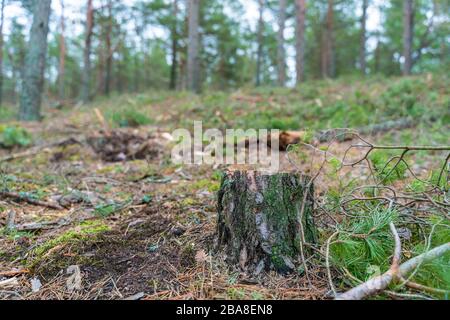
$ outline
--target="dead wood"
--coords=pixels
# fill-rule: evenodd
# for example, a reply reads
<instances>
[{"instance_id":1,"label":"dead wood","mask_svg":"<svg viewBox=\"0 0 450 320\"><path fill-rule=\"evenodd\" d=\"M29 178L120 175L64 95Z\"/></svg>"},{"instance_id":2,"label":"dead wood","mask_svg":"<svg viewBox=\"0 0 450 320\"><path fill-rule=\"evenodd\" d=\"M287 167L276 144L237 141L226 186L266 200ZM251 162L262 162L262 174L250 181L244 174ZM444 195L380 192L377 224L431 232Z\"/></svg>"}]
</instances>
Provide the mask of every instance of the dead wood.
<instances>
[{"instance_id":1,"label":"dead wood","mask_svg":"<svg viewBox=\"0 0 450 320\"><path fill-rule=\"evenodd\" d=\"M26 202L33 205L45 207L52 209L59 210L64 210L64 208L57 204L50 203L48 202L37 200L31 198L25 194L21 194L13 192L0 191L0 198L8 198L13 199L17 201L21 201Z\"/></svg>"},{"instance_id":2,"label":"dead wood","mask_svg":"<svg viewBox=\"0 0 450 320\"><path fill-rule=\"evenodd\" d=\"M321 143L329 142L334 139L341 142L355 139L354 133L356 132L362 135L375 135L381 133L385 133L392 130L398 130L410 128L416 126L416 121L408 117L395 120L391 120L381 123L362 127L352 130L345 128L341 128L322 131L318 132L313 139Z\"/></svg>"},{"instance_id":3,"label":"dead wood","mask_svg":"<svg viewBox=\"0 0 450 320\"><path fill-rule=\"evenodd\" d=\"M140 134L136 130L120 129L109 131L100 131L88 137L87 142L97 154L99 154L102 160L109 162L117 162L141 159L151 159L155 158L162 153L163 149L162 145L156 137Z\"/></svg>"},{"instance_id":4,"label":"dead wood","mask_svg":"<svg viewBox=\"0 0 450 320\"><path fill-rule=\"evenodd\" d=\"M8 288L15 287L19 286L19 283L17 278L15 277L13 278L12 278L0 281L0 288Z\"/></svg>"},{"instance_id":5,"label":"dead wood","mask_svg":"<svg viewBox=\"0 0 450 320\"><path fill-rule=\"evenodd\" d=\"M58 147L67 146L75 144L82 144L79 140L73 137L69 137L71 138L64 139L54 142L37 146L29 150L22 152L9 155L2 158L0 158L0 163L28 157L34 156L40 153L45 151L46 149Z\"/></svg>"},{"instance_id":6,"label":"dead wood","mask_svg":"<svg viewBox=\"0 0 450 320\"><path fill-rule=\"evenodd\" d=\"M25 274L29 274L30 272L30 270L26 269L21 269L19 270L14 270L10 271L0 272L0 277L14 277Z\"/></svg>"},{"instance_id":7,"label":"dead wood","mask_svg":"<svg viewBox=\"0 0 450 320\"><path fill-rule=\"evenodd\" d=\"M256 171L229 171L224 175L218 197L218 207L217 248L225 250L229 264L239 265L242 269L254 274L258 274L263 270L275 270L281 273L289 272L295 269L295 263L303 258L303 247L305 243L314 243L316 239L316 233L312 217L313 203L312 185L309 177L293 173L264 174Z\"/></svg>"}]
</instances>

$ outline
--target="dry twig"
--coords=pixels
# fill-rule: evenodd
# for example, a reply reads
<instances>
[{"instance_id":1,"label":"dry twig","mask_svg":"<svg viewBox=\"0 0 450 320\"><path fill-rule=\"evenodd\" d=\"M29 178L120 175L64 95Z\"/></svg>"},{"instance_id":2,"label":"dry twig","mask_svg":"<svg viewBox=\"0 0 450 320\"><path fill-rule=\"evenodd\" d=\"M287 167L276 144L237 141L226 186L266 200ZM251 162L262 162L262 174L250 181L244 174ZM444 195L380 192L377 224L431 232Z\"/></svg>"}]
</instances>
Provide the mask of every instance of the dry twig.
<instances>
[{"instance_id":1,"label":"dry twig","mask_svg":"<svg viewBox=\"0 0 450 320\"><path fill-rule=\"evenodd\" d=\"M33 205L45 207L52 209L59 210L63 210L65 209L57 204L55 204L48 202L33 199L29 197L24 194L21 194L13 192L0 191L0 197L3 198L8 198L13 199L17 201L23 201Z\"/></svg>"}]
</instances>

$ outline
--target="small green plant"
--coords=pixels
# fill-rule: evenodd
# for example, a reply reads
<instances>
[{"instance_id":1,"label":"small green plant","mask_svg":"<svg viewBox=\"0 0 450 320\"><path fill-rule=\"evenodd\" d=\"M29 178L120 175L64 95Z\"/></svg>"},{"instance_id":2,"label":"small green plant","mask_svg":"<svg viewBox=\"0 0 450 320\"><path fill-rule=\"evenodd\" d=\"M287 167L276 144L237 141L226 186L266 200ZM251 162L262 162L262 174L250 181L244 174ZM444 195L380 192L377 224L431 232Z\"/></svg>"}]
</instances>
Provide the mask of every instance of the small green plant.
<instances>
[{"instance_id":1,"label":"small green plant","mask_svg":"<svg viewBox=\"0 0 450 320\"><path fill-rule=\"evenodd\" d=\"M369 158L373 164L377 178L384 184L389 185L396 181L404 178L407 170L407 165L402 161L398 162L399 157L395 158L390 158L388 153L381 151L377 151L371 153ZM406 161L405 159L402 160Z\"/></svg>"},{"instance_id":2,"label":"small green plant","mask_svg":"<svg viewBox=\"0 0 450 320\"><path fill-rule=\"evenodd\" d=\"M366 213L360 218L351 219L339 226L339 233L336 240L330 245L331 261L338 267L343 267L360 280L366 280L373 274L374 266L377 266L382 272L386 271L390 264L390 257L392 253L393 243L393 238L389 229L389 224L397 219L397 212L393 210L376 209L368 214Z\"/></svg>"},{"instance_id":3,"label":"small green plant","mask_svg":"<svg viewBox=\"0 0 450 320\"><path fill-rule=\"evenodd\" d=\"M31 135L23 128L16 126L0 126L0 146L7 148L12 148L17 146L24 147L30 145L32 142Z\"/></svg>"},{"instance_id":4,"label":"small green plant","mask_svg":"<svg viewBox=\"0 0 450 320\"><path fill-rule=\"evenodd\" d=\"M409 184L407 185L407 189L411 191L416 193L418 192L422 192L426 191L429 186L425 182L418 180L414 180Z\"/></svg>"},{"instance_id":5,"label":"small green plant","mask_svg":"<svg viewBox=\"0 0 450 320\"><path fill-rule=\"evenodd\" d=\"M132 199L129 200L124 202L122 202L102 203L96 206L94 212L95 215L101 217L105 218L112 215L126 207L129 203L131 203Z\"/></svg>"},{"instance_id":6,"label":"small green plant","mask_svg":"<svg viewBox=\"0 0 450 320\"><path fill-rule=\"evenodd\" d=\"M120 111L112 113L112 120L114 124L120 127L137 127L150 124L152 123L152 120L147 116L141 112L137 110L133 109L125 109Z\"/></svg>"},{"instance_id":7,"label":"small green plant","mask_svg":"<svg viewBox=\"0 0 450 320\"><path fill-rule=\"evenodd\" d=\"M440 188L445 190L449 190L450 186L450 181L448 178L448 172L447 174L445 170L442 173L442 175L440 171L432 171L429 180L430 184L432 184L432 185Z\"/></svg>"},{"instance_id":8,"label":"small green plant","mask_svg":"<svg viewBox=\"0 0 450 320\"><path fill-rule=\"evenodd\" d=\"M227 291L227 295L230 300L242 300L246 298L246 294L244 290L235 288L229 288Z\"/></svg>"},{"instance_id":9,"label":"small green plant","mask_svg":"<svg viewBox=\"0 0 450 320\"><path fill-rule=\"evenodd\" d=\"M1 229L0 230L0 236L5 236L10 239L15 241L20 239L23 238L30 238L34 237L33 233L29 232L22 231L18 231L13 228L14 229L9 229L5 227Z\"/></svg>"},{"instance_id":10,"label":"small green plant","mask_svg":"<svg viewBox=\"0 0 450 320\"><path fill-rule=\"evenodd\" d=\"M142 199L142 203L144 204L148 204L152 202L153 200L153 196L151 195L144 195Z\"/></svg>"}]
</instances>

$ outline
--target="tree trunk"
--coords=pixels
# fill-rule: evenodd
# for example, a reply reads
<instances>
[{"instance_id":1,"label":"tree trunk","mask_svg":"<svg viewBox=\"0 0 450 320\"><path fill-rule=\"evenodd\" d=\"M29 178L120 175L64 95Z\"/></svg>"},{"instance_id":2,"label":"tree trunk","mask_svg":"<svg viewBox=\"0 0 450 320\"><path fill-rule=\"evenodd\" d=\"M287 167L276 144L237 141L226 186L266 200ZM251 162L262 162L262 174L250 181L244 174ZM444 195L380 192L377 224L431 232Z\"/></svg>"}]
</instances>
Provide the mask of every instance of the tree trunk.
<instances>
[{"instance_id":1,"label":"tree trunk","mask_svg":"<svg viewBox=\"0 0 450 320\"><path fill-rule=\"evenodd\" d=\"M322 78L327 78L327 52L326 33L326 28L321 28L322 30L320 34L320 71Z\"/></svg>"},{"instance_id":2,"label":"tree trunk","mask_svg":"<svg viewBox=\"0 0 450 320\"><path fill-rule=\"evenodd\" d=\"M331 78L335 77L335 66L334 43L334 0L328 0L328 6L326 22L325 43L325 72L326 76Z\"/></svg>"},{"instance_id":3,"label":"tree trunk","mask_svg":"<svg viewBox=\"0 0 450 320\"><path fill-rule=\"evenodd\" d=\"M173 0L173 24L171 33L172 43L172 63L171 68L170 85L170 89L172 90L176 90L177 78L178 61L177 57L178 49L178 33L177 29L178 19L177 20L178 14L178 0Z\"/></svg>"},{"instance_id":4,"label":"tree trunk","mask_svg":"<svg viewBox=\"0 0 450 320\"><path fill-rule=\"evenodd\" d=\"M90 61L92 43L92 39L94 23L94 17L93 0L87 0L86 23L85 40L85 44L83 52L84 68L82 76L82 86L81 95L83 103L87 103L91 101L91 59Z\"/></svg>"},{"instance_id":5,"label":"tree trunk","mask_svg":"<svg viewBox=\"0 0 450 320\"><path fill-rule=\"evenodd\" d=\"M141 69L140 71L141 65L140 60L137 52L136 52L133 57L134 67L133 65L134 71L133 82L134 92L140 92L140 88L141 78L140 73L141 75ZM137 42L134 42L134 46L137 48L138 47Z\"/></svg>"},{"instance_id":6,"label":"tree trunk","mask_svg":"<svg viewBox=\"0 0 450 320\"><path fill-rule=\"evenodd\" d=\"M188 42L188 51L187 74L187 83L188 89L199 94L200 90L200 83L199 48L200 44L199 31L199 22L200 0L189 0L188 9L188 17L189 21L188 34L189 41Z\"/></svg>"},{"instance_id":7,"label":"tree trunk","mask_svg":"<svg viewBox=\"0 0 450 320\"><path fill-rule=\"evenodd\" d=\"M362 8L361 25L360 46L360 68L363 75L366 75L367 64L366 62L367 52L366 50L367 34L366 32L367 20L368 0L363 0Z\"/></svg>"},{"instance_id":8,"label":"tree trunk","mask_svg":"<svg viewBox=\"0 0 450 320\"><path fill-rule=\"evenodd\" d=\"M264 10L265 0L260 0L258 1L259 5L259 18L258 22L257 41L258 48L257 49L256 73L256 86L260 86L261 84L262 61L263 50L264 32Z\"/></svg>"},{"instance_id":9,"label":"tree trunk","mask_svg":"<svg viewBox=\"0 0 450 320\"><path fill-rule=\"evenodd\" d=\"M61 13L60 28L61 28L60 33L60 45L59 68L59 73L58 77L59 83L58 92L60 105L64 103L65 95L65 62L66 54L65 31L65 26L64 5L64 1L60 0L61 7L62 9Z\"/></svg>"},{"instance_id":10,"label":"tree trunk","mask_svg":"<svg viewBox=\"0 0 450 320\"><path fill-rule=\"evenodd\" d=\"M104 93L107 97L111 91L111 81L113 57L112 46L112 32L113 26L112 5L112 0L108 0L107 8L108 12L108 17L106 35L105 39L106 45L106 67L105 65L106 70L104 84L105 84Z\"/></svg>"},{"instance_id":11,"label":"tree trunk","mask_svg":"<svg viewBox=\"0 0 450 320\"><path fill-rule=\"evenodd\" d=\"M227 261L232 264L239 264L242 269L257 274L264 270L274 270L284 273L294 270L302 255L308 252L302 244L316 242L316 233L312 217L313 205L313 186L306 191L310 178L293 173L265 174L254 171L236 171L228 172L224 175L218 197L218 211L217 246L219 250L225 250Z\"/></svg>"},{"instance_id":12,"label":"tree trunk","mask_svg":"<svg viewBox=\"0 0 450 320\"><path fill-rule=\"evenodd\" d=\"M381 68L381 48L380 37L378 33L377 32L376 39L376 46L373 55L373 65L374 73L377 74L380 72Z\"/></svg>"},{"instance_id":13,"label":"tree trunk","mask_svg":"<svg viewBox=\"0 0 450 320\"><path fill-rule=\"evenodd\" d=\"M277 38L277 58L278 80L278 86L284 86L286 82L286 63L285 42L284 35L286 20L286 12L287 0L279 0L279 4L278 21L279 28Z\"/></svg>"},{"instance_id":14,"label":"tree trunk","mask_svg":"<svg viewBox=\"0 0 450 320\"><path fill-rule=\"evenodd\" d=\"M296 75L297 85L304 81L305 63L304 64L305 50L305 26L306 4L306 0L296 0L296 69L297 77Z\"/></svg>"},{"instance_id":15,"label":"tree trunk","mask_svg":"<svg viewBox=\"0 0 450 320\"><path fill-rule=\"evenodd\" d=\"M3 102L3 56L4 38L3 34L4 24L4 15L5 1L7 0L2 0L1 3L1 8L0 15L1 13L0 22L0 109Z\"/></svg>"},{"instance_id":16,"label":"tree trunk","mask_svg":"<svg viewBox=\"0 0 450 320\"><path fill-rule=\"evenodd\" d=\"M84 69L82 77L82 91L81 95L83 103L88 103L91 99L91 62L90 58L91 52L91 47L93 31L94 21L94 17L93 0L87 0L86 28L85 37L85 43L83 55L84 61Z\"/></svg>"},{"instance_id":17,"label":"tree trunk","mask_svg":"<svg viewBox=\"0 0 450 320\"><path fill-rule=\"evenodd\" d=\"M11 71L12 75L11 80L13 85L11 95L11 102L14 104L16 104L17 100L16 102L17 96L16 98L17 92L17 68L15 62L14 64L14 59L12 55L13 54L8 53L9 62L10 60L11 62Z\"/></svg>"},{"instance_id":18,"label":"tree trunk","mask_svg":"<svg viewBox=\"0 0 450 320\"><path fill-rule=\"evenodd\" d=\"M414 24L413 19L413 0L404 0L403 15L404 30L403 37L403 46L404 64L403 75L410 75L412 66L412 55L413 33Z\"/></svg>"},{"instance_id":19,"label":"tree trunk","mask_svg":"<svg viewBox=\"0 0 450 320\"><path fill-rule=\"evenodd\" d=\"M40 113L44 80L44 75L47 50L47 39L49 28L49 21L51 10L51 0L38 0L34 6L33 21L30 33L28 48L25 60L21 98L19 118L24 121L30 121L41 120L41 115Z\"/></svg>"}]
</instances>

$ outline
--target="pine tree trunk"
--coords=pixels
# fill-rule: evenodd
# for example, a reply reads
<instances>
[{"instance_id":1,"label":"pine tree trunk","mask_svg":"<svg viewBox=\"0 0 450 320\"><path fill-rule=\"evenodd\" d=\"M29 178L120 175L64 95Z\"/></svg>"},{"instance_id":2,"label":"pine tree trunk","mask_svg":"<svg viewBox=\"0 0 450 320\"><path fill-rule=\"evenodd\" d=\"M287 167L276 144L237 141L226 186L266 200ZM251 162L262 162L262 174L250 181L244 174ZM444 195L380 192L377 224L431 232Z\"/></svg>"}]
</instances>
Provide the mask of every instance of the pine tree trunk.
<instances>
[{"instance_id":1,"label":"pine tree trunk","mask_svg":"<svg viewBox=\"0 0 450 320\"><path fill-rule=\"evenodd\" d=\"M176 90L177 78L178 60L177 56L178 50L178 35L177 26L178 22L177 18L178 14L178 0L173 0L173 19L174 19L172 28L171 32L172 44L172 59L170 79L170 84L169 88L172 90Z\"/></svg>"},{"instance_id":2,"label":"pine tree trunk","mask_svg":"<svg viewBox=\"0 0 450 320\"><path fill-rule=\"evenodd\" d=\"M306 0L296 0L296 61L297 85L304 81L304 73L305 65L304 61L305 53L305 26L306 4Z\"/></svg>"},{"instance_id":3,"label":"pine tree trunk","mask_svg":"<svg viewBox=\"0 0 450 320\"><path fill-rule=\"evenodd\" d=\"M87 3L86 26L85 43L83 55L84 61L84 69L82 77L82 92L81 94L83 103L88 103L91 99L91 62L90 58L91 52L91 47L93 31L94 21L94 17L93 0L88 0Z\"/></svg>"},{"instance_id":4,"label":"pine tree trunk","mask_svg":"<svg viewBox=\"0 0 450 320\"><path fill-rule=\"evenodd\" d=\"M377 35L377 42L374 54L374 70L376 74L380 73L381 69L381 45L379 37L379 35Z\"/></svg>"},{"instance_id":5,"label":"pine tree trunk","mask_svg":"<svg viewBox=\"0 0 450 320\"><path fill-rule=\"evenodd\" d=\"M277 52L277 58L278 80L278 86L284 86L286 82L286 63L285 42L284 35L286 20L286 8L287 4L286 0L279 0L279 4L278 21L279 28L277 38L277 44L278 48Z\"/></svg>"},{"instance_id":6,"label":"pine tree trunk","mask_svg":"<svg viewBox=\"0 0 450 320\"><path fill-rule=\"evenodd\" d=\"M264 11L264 0L259 0L259 18L258 22L257 41L258 46L257 50L256 73L256 86L260 86L261 84L262 61L263 50L264 32L264 15L263 17Z\"/></svg>"},{"instance_id":7,"label":"pine tree trunk","mask_svg":"<svg viewBox=\"0 0 450 320\"><path fill-rule=\"evenodd\" d=\"M66 54L65 31L65 26L64 5L64 1L62 0L60 2L62 10L61 14L60 27L61 28L60 32L60 49L59 64L58 85L58 90L59 100L60 104L63 104L65 99L65 62Z\"/></svg>"},{"instance_id":8,"label":"pine tree trunk","mask_svg":"<svg viewBox=\"0 0 450 320\"><path fill-rule=\"evenodd\" d=\"M366 32L367 20L368 0L363 0L362 10L361 23L360 47L360 68L363 75L367 74L366 73L367 66L366 59L366 55L367 30Z\"/></svg>"},{"instance_id":9,"label":"pine tree trunk","mask_svg":"<svg viewBox=\"0 0 450 320\"><path fill-rule=\"evenodd\" d=\"M326 22L325 44L326 52L325 50L326 68L326 76L331 78L335 77L335 65L334 42L334 0L328 0L328 6Z\"/></svg>"},{"instance_id":10,"label":"pine tree trunk","mask_svg":"<svg viewBox=\"0 0 450 320\"><path fill-rule=\"evenodd\" d=\"M404 75L410 75L412 66L412 54L413 32L414 25L413 20L413 0L404 0L404 6L403 10L404 10L403 14L404 16L403 21L404 25L403 42L404 67L403 72Z\"/></svg>"},{"instance_id":11,"label":"pine tree trunk","mask_svg":"<svg viewBox=\"0 0 450 320\"><path fill-rule=\"evenodd\" d=\"M327 43L326 28L320 28L322 29L320 35L320 70L321 76L322 78L326 78L328 77L327 70L328 63L327 62Z\"/></svg>"},{"instance_id":12,"label":"pine tree trunk","mask_svg":"<svg viewBox=\"0 0 450 320\"><path fill-rule=\"evenodd\" d=\"M104 94L109 97L111 90L111 84L113 57L112 41L113 17L112 9L113 3L112 5L112 0L108 0L107 8L108 12L108 17L105 40L106 44L106 57L105 76L104 85L105 83Z\"/></svg>"},{"instance_id":13,"label":"pine tree trunk","mask_svg":"<svg viewBox=\"0 0 450 320\"><path fill-rule=\"evenodd\" d=\"M134 71L133 82L134 92L140 92L140 84L141 80L140 71L140 64L139 57L137 53L135 53L133 59L133 67ZM137 49L137 42L135 42L135 46Z\"/></svg>"},{"instance_id":14,"label":"pine tree trunk","mask_svg":"<svg viewBox=\"0 0 450 320\"><path fill-rule=\"evenodd\" d=\"M313 187L307 188L310 178L293 173L265 174L254 171L232 171L224 175L218 197L217 249L225 251L228 263L239 265L242 269L252 273L257 274L264 270L275 270L281 273L285 273L294 270L301 260L301 253L308 254L308 249L302 244L316 242L316 231L312 217L313 205Z\"/></svg>"},{"instance_id":15,"label":"pine tree trunk","mask_svg":"<svg viewBox=\"0 0 450 320\"><path fill-rule=\"evenodd\" d=\"M0 109L3 102L3 57L4 37L3 33L4 25L4 16L5 0L1 0L1 4L0 15L1 13L0 22Z\"/></svg>"},{"instance_id":16,"label":"pine tree trunk","mask_svg":"<svg viewBox=\"0 0 450 320\"><path fill-rule=\"evenodd\" d=\"M41 120L41 116L40 112L41 108L42 94L44 82L44 75L47 50L47 39L49 28L49 21L51 10L51 0L38 0L34 6L33 21L30 33L28 48L25 60L21 98L19 118L24 121L32 121Z\"/></svg>"},{"instance_id":17,"label":"pine tree trunk","mask_svg":"<svg viewBox=\"0 0 450 320\"><path fill-rule=\"evenodd\" d=\"M187 75L187 83L188 89L199 94L200 90L200 86L199 45L200 45L199 28L200 0L189 0L188 11L189 26L188 28L189 32L188 39L189 37L188 48Z\"/></svg>"}]
</instances>

